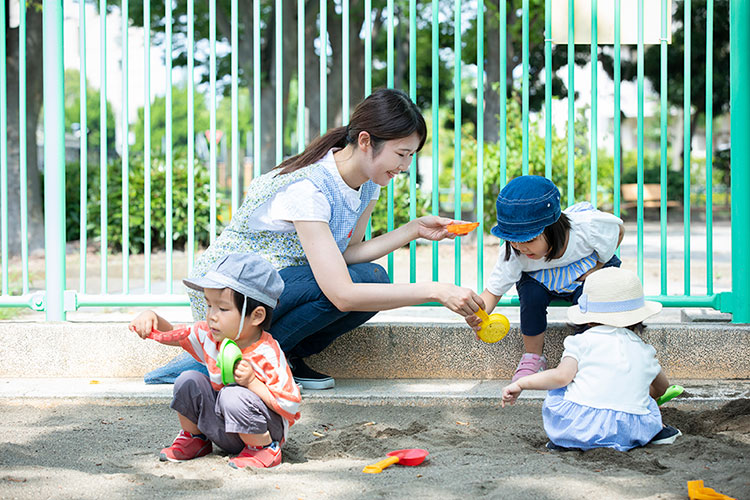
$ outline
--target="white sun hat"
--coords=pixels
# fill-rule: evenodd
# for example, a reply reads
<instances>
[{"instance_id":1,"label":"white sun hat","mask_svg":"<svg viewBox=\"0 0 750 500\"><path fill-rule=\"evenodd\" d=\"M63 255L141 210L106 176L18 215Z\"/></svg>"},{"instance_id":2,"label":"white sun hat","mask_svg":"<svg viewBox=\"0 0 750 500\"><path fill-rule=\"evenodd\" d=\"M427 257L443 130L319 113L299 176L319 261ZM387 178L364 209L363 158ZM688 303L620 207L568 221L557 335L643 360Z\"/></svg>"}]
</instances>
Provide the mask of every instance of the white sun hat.
<instances>
[{"instance_id":1,"label":"white sun hat","mask_svg":"<svg viewBox=\"0 0 750 500\"><path fill-rule=\"evenodd\" d=\"M608 267L597 271L588 276L584 282L582 293L577 304L569 307L567 312L568 318L572 323L579 324L596 323L618 327L624 327L636 324L661 311L662 307L661 303L644 300L643 288L640 280L636 274L630 271L614 267Z\"/></svg>"}]
</instances>

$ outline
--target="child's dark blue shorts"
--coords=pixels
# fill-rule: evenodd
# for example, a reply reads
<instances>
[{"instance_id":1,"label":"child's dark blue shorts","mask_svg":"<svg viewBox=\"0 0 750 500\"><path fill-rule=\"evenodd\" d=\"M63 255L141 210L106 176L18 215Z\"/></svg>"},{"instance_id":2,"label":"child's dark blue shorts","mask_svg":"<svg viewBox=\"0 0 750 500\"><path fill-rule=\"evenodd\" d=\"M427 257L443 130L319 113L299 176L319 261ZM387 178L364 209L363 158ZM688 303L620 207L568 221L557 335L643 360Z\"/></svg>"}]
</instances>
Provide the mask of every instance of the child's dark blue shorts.
<instances>
[{"instance_id":1,"label":"child's dark blue shorts","mask_svg":"<svg viewBox=\"0 0 750 500\"><path fill-rule=\"evenodd\" d=\"M516 287L520 303L520 315L521 331L523 335L535 336L544 332L547 327L547 308L552 300L563 300L575 305L582 292L583 286L579 286L574 292L562 293L553 292L536 280L524 272L520 280L516 283ZM620 267L621 261L617 256L613 256L603 267Z\"/></svg>"}]
</instances>

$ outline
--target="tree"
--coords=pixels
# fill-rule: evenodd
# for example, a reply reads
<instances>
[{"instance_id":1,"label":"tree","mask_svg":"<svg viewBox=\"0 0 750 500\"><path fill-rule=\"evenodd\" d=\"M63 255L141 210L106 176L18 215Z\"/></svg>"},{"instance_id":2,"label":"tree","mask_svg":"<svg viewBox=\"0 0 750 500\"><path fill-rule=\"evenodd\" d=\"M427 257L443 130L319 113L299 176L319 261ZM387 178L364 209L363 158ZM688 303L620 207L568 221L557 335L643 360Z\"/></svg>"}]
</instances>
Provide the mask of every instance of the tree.
<instances>
[{"instance_id":1,"label":"tree","mask_svg":"<svg viewBox=\"0 0 750 500\"><path fill-rule=\"evenodd\" d=\"M8 212L8 243L9 255L20 255L22 242L27 242L31 251L44 247L44 207L42 199L42 177L38 167L37 140L36 140L42 104L42 85L43 79L41 62L35 59L34 54L42 54L42 25L41 2L31 1L27 3L26 18L26 144L20 145L19 104L19 27L10 27L8 20L9 2L6 2L5 34L0 35L6 38L7 107L7 140L8 150L0 153L7 155L8 169L8 190L7 194ZM28 234L21 234L20 191L26 188L28 208ZM26 186L20 186L20 157L21 147L25 147L27 162L27 179Z\"/></svg>"}]
</instances>

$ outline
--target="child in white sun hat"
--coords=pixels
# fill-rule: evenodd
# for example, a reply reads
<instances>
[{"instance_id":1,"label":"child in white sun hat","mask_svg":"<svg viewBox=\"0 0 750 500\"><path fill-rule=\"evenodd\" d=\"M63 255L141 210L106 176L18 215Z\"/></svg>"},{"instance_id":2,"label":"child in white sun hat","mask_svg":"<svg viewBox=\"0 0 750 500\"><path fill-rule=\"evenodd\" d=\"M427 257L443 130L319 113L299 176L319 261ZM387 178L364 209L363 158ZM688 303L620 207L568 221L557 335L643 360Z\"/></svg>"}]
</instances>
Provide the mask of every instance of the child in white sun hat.
<instances>
[{"instance_id":1,"label":"child in white sun hat","mask_svg":"<svg viewBox=\"0 0 750 500\"><path fill-rule=\"evenodd\" d=\"M565 338L562 359L556 368L524 377L504 387L502 405L513 404L524 389L549 390L543 406L544 427L550 441L546 444L549 449L587 449L607 447L622 451L648 444L670 444L681 434L678 429L663 425L659 408L655 400L665 392L669 383L655 356L655 350L638 336L644 329L643 320L661 311L660 303L645 300L641 283L637 275L627 270L611 267L593 272L585 282L578 304L567 308L570 322L590 326L585 332Z\"/></svg>"}]
</instances>

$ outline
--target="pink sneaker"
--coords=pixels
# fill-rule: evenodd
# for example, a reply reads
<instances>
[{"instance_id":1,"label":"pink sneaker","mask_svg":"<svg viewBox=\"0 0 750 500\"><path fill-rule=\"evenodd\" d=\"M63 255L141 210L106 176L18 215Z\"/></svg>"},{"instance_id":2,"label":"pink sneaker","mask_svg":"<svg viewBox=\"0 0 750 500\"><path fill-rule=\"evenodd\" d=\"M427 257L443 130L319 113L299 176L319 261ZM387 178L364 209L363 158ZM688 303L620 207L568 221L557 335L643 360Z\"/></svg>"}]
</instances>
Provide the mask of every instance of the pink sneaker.
<instances>
[{"instance_id":1,"label":"pink sneaker","mask_svg":"<svg viewBox=\"0 0 750 500\"><path fill-rule=\"evenodd\" d=\"M160 457L160 461L165 461L180 462L200 457L208 454L212 452L212 445L211 441L202 439L195 437L183 430L181 430L171 446L161 450Z\"/></svg>"},{"instance_id":2,"label":"pink sneaker","mask_svg":"<svg viewBox=\"0 0 750 500\"><path fill-rule=\"evenodd\" d=\"M529 375L545 370L547 367L547 361L545 356L531 353L524 353L512 378L512 383L523 377Z\"/></svg>"}]
</instances>

